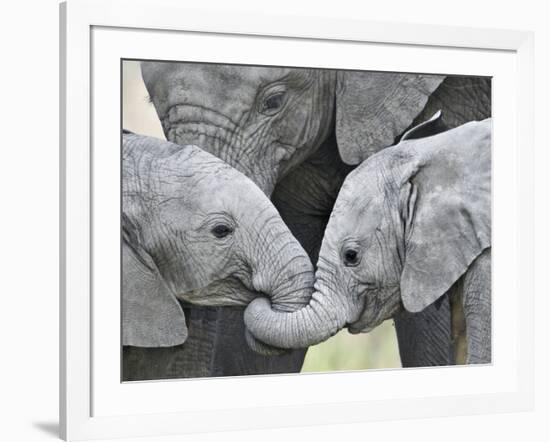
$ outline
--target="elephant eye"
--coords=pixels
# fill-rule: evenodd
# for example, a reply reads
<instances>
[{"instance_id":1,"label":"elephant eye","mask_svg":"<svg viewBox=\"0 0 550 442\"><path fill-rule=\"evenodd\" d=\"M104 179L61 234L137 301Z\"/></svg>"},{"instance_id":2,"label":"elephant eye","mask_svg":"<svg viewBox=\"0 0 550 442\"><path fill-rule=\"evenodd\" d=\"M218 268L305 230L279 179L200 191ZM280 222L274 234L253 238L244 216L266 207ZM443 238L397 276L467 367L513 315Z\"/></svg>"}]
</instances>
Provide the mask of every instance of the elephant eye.
<instances>
[{"instance_id":1,"label":"elephant eye","mask_svg":"<svg viewBox=\"0 0 550 442\"><path fill-rule=\"evenodd\" d=\"M359 252L356 250L352 248L346 248L343 252L343 257L344 265L350 267L357 266L360 260L359 257Z\"/></svg>"},{"instance_id":2,"label":"elephant eye","mask_svg":"<svg viewBox=\"0 0 550 442\"><path fill-rule=\"evenodd\" d=\"M265 98L262 104L261 113L268 115L272 115L278 112L282 107L284 103L284 100L286 93L285 91L279 91L272 94Z\"/></svg>"},{"instance_id":3,"label":"elephant eye","mask_svg":"<svg viewBox=\"0 0 550 442\"><path fill-rule=\"evenodd\" d=\"M217 238L224 238L226 237L233 232L233 229L229 226L225 224L217 224L212 228L211 233Z\"/></svg>"}]
</instances>

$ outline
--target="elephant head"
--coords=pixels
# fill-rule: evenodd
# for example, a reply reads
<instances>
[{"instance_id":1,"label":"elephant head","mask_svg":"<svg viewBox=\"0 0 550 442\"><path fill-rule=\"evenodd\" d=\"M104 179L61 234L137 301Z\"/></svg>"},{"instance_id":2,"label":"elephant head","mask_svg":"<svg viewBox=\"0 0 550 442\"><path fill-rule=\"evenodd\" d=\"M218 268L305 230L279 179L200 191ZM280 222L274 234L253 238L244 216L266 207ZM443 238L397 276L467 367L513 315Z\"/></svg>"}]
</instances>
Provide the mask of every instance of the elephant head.
<instances>
[{"instance_id":1,"label":"elephant head","mask_svg":"<svg viewBox=\"0 0 550 442\"><path fill-rule=\"evenodd\" d=\"M264 67L164 62L142 62L141 66L143 79L162 124L167 139L178 144L197 144L249 176L266 194L271 195L276 183L314 153L331 132L335 131L341 158L346 164L355 165L382 148L394 143L395 138L405 130L422 111L429 97L445 78L445 76L269 67Z\"/></svg>"},{"instance_id":2,"label":"elephant head","mask_svg":"<svg viewBox=\"0 0 550 442\"><path fill-rule=\"evenodd\" d=\"M292 235L267 197L249 179L222 161L194 146L183 146L126 132L123 136L122 198L123 344L142 347L161 347L178 345L185 341L187 334L184 314L177 299L194 304L210 306L244 306L260 293L267 294L275 307L285 311L295 310L308 301L311 294L314 274L309 257Z\"/></svg>"},{"instance_id":3,"label":"elephant head","mask_svg":"<svg viewBox=\"0 0 550 442\"><path fill-rule=\"evenodd\" d=\"M315 291L308 306L289 314L273 311L264 297L250 303L245 314L245 323L253 335L261 341L280 347L299 348L323 341L347 325L352 333L368 331L400 311L419 312L445 294L466 271L470 265L491 243L491 120L472 122L427 138L414 139L425 130L425 125L407 134L402 142L369 158L350 174L342 187L326 229L317 266Z\"/></svg>"}]
</instances>

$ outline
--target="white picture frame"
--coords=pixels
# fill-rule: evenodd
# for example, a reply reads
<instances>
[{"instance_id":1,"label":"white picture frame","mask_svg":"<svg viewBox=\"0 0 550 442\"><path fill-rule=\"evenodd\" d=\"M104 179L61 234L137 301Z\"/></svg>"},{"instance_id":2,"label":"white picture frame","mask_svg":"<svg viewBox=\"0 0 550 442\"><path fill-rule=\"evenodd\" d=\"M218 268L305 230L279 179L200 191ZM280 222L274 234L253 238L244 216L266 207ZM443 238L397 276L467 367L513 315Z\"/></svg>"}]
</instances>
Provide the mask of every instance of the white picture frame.
<instances>
[{"instance_id":1,"label":"white picture frame","mask_svg":"<svg viewBox=\"0 0 550 442\"><path fill-rule=\"evenodd\" d=\"M533 406L533 216L533 35L528 32L457 28L432 25L415 25L290 16L259 15L191 9L174 0L70 0L60 5L61 29L61 160L60 429L65 440L165 435L182 433L358 422L373 420L528 410ZM495 358L490 367L456 367L302 375L265 376L122 384L119 380L120 359L111 349L120 348L117 324L119 312L108 307L118 293L117 277L109 278L100 265L110 247L118 247L118 226L105 217L120 201L107 185L117 179L117 150L97 147L118 144L120 127L120 62L120 58L149 58L265 64L303 64L308 66L417 71L436 73L475 73L494 76L494 161L495 258L504 238L509 237L506 259L495 259L494 294L507 302L494 302ZM201 48L174 58L173 45L180 39L190 39ZM316 52L337 48L331 61L315 59ZM234 50L212 57L212 48L222 48L228 38ZM355 56L358 50L372 55L371 66ZM184 407L177 404L182 393L196 399ZM369 400L354 394L358 388L369 389ZM215 394L222 398L215 403L200 399ZM270 51L252 51L257 46L273 45ZM105 184L93 179L100 168Z\"/></svg>"}]
</instances>

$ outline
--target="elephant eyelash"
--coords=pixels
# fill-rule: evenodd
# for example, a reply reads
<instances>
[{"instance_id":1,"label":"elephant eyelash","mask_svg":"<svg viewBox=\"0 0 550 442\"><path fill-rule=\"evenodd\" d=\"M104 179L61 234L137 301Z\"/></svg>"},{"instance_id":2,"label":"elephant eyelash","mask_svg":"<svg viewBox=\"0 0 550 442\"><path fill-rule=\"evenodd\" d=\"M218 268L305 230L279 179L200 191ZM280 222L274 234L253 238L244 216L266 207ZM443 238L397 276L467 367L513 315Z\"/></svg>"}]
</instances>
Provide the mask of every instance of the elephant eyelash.
<instances>
[{"instance_id":1,"label":"elephant eyelash","mask_svg":"<svg viewBox=\"0 0 550 442\"><path fill-rule=\"evenodd\" d=\"M272 115L277 113L285 106L286 102L286 97L288 90L286 82L278 82L276 83L272 83L262 88L260 93L258 94L257 107L258 112L263 114ZM269 109L266 105L267 101L278 96L282 97L281 99L280 105L273 109Z\"/></svg>"},{"instance_id":2,"label":"elephant eyelash","mask_svg":"<svg viewBox=\"0 0 550 442\"><path fill-rule=\"evenodd\" d=\"M234 219L230 214L224 213L213 213L208 215L205 221L199 226L199 230L202 230L210 232L212 228L219 224L225 224L232 229L233 233L237 228L237 224Z\"/></svg>"}]
</instances>

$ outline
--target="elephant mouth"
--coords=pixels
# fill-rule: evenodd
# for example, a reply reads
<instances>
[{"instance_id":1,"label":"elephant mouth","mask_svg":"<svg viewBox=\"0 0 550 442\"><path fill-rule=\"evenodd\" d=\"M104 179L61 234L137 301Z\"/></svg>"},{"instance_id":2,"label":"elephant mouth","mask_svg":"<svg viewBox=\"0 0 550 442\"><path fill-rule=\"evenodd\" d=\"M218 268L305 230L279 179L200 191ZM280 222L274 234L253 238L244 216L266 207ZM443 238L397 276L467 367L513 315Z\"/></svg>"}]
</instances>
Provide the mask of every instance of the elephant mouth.
<instances>
[{"instance_id":1,"label":"elephant mouth","mask_svg":"<svg viewBox=\"0 0 550 442\"><path fill-rule=\"evenodd\" d=\"M368 333L380 325L386 320L391 318L401 310L401 303L398 296L400 288L400 285L378 286L368 283L366 288L359 296L364 302L363 310L358 320L347 325L348 330L351 334Z\"/></svg>"},{"instance_id":2,"label":"elephant mouth","mask_svg":"<svg viewBox=\"0 0 550 442\"><path fill-rule=\"evenodd\" d=\"M362 320L359 320L354 323L350 324L347 326L349 333L354 334L367 333L371 331L377 327L382 321L370 323L370 325L365 325Z\"/></svg>"},{"instance_id":3,"label":"elephant mouth","mask_svg":"<svg viewBox=\"0 0 550 442\"><path fill-rule=\"evenodd\" d=\"M188 291L184 293L177 293L175 297L181 301L199 306L237 307L247 306L253 299L264 295L248 288L240 279L231 276L229 277L220 279L212 282L206 286Z\"/></svg>"}]
</instances>

